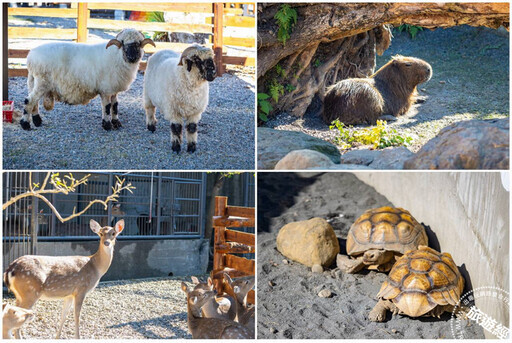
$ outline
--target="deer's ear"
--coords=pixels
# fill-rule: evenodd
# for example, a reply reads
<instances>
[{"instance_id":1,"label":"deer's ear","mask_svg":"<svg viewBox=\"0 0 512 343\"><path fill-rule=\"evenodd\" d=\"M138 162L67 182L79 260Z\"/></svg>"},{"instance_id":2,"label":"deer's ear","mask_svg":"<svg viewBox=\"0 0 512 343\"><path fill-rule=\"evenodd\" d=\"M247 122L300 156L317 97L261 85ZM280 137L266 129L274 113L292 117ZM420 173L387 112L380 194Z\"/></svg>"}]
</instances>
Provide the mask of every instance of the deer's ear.
<instances>
[{"instance_id":1,"label":"deer's ear","mask_svg":"<svg viewBox=\"0 0 512 343\"><path fill-rule=\"evenodd\" d=\"M101 226L99 223L92 219L90 221L90 227L93 232L97 234L99 234L100 231L102 227Z\"/></svg>"},{"instance_id":2,"label":"deer's ear","mask_svg":"<svg viewBox=\"0 0 512 343\"><path fill-rule=\"evenodd\" d=\"M194 276L191 276L191 279L194 284L199 284L200 282L198 278Z\"/></svg>"},{"instance_id":3,"label":"deer's ear","mask_svg":"<svg viewBox=\"0 0 512 343\"><path fill-rule=\"evenodd\" d=\"M119 220L117 223L116 223L114 228L116 232L117 235L121 233L123 231L125 224L124 219Z\"/></svg>"},{"instance_id":4,"label":"deer's ear","mask_svg":"<svg viewBox=\"0 0 512 343\"><path fill-rule=\"evenodd\" d=\"M188 287L186 283L182 282L181 284L181 288L187 295L188 293Z\"/></svg>"},{"instance_id":5,"label":"deer's ear","mask_svg":"<svg viewBox=\"0 0 512 343\"><path fill-rule=\"evenodd\" d=\"M229 285L233 284L232 283L232 280L228 273L224 273L224 278Z\"/></svg>"},{"instance_id":6,"label":"deer's ear","mask_svg":"<svg viewBox=\"0 0 512 343\"><path fill-rule=\"evenodd\" d=\"M208 277L208 286L212 286L213 284L212 278L210 277Z\"/></svg>"}]
</instances>

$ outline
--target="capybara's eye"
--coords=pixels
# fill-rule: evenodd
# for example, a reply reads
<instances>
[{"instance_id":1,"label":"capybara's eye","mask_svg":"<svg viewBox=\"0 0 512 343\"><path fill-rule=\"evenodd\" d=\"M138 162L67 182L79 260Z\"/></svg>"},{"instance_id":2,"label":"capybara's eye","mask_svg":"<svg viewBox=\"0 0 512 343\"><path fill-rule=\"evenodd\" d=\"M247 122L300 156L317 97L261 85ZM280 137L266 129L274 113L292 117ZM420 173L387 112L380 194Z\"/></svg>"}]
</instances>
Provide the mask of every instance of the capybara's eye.
<instances>
[{"instance_id":1,"label":"capybara's eye","mask_svg":"<svg viewBox=\"0 0 512 343\"><path fill-rule=\"evenodd\" d=\"M412 63L405 63L405 66L409 67L412 66Z\"/></svg>"}]
</instances>

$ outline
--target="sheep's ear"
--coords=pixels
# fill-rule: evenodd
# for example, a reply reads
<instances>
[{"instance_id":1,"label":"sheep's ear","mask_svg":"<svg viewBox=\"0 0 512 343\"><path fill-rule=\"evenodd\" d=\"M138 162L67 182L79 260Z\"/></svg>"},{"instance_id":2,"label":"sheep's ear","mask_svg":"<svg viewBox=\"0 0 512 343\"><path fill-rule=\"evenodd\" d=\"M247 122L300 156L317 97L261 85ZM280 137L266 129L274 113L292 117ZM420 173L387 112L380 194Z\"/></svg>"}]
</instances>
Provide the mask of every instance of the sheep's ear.
<instances>
[{"instance_id":1,"label":"sheep's ear","mask_svg":"<svg viewBox=\"0 0 512 343\"><path fill-rule=\"evenodd\" d=\"M111 45L115 45L120 49L122 48L122 44L119 40L115 39L112 39L107 43L106 48L107 50Z\"/></svg>"},{"instance_id":2,"label":"sheep's ear","mask_svg":"<svg viewBox=\"0 0 512 343\"><path fill-rule=\"evenodd\" d=\"M156 48L156 45L153 40L149 38L144 38L146 39L142 40L141 44L141 48L142 48L146 45L149 44Z\"/></svg>"}]
</instances>

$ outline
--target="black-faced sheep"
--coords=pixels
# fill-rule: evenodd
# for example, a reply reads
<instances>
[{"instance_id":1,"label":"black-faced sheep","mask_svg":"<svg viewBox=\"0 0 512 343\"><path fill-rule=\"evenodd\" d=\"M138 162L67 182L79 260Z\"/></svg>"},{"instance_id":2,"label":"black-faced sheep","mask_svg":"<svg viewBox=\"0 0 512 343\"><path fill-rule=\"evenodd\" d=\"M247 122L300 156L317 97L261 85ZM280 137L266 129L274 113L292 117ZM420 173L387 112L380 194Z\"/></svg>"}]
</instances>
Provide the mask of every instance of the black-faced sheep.
<instances>
[{"instance_id":1,"label":"black-faced sheep","mask_svg":"<svg viewBox=\"0 0 512 343\"><path fill-rule=\"evenodd\" d=\"M39 126L43 123L39 113L39 100L44 97L43 104L46 110L51 110L54 106L54 101L59 101L72 105L85 104L100 94L102 105L102 126L105 130L116 129L122 126L118 118L118 107L117 94L127 90L131 84L135 80L140 61L144 53L143 48L147 43L156 46L151 39L145 38L142 33L134 29L124 29L116 37L107 43L89 44L62 42L44 44L31 50L27 58L29 96L25 100L25 111L20 123L23 129L29 130L31 117L35 126Z\"/></svg>"},{"instance_id":2,"label":"black-faced sheep","mask_svg":"<svg viewBox=\"0 0 512 343\"><path fill-rule=\"evenodd\" d=\"M144 105L146 113L146 122L148 130L154 132L156 121L155 112L157 107L171 123L171 134L172 150L177 153L181 151L182 133L182 126L186 124L187 151L192 153L196 150L197 142L197 125L208 104L209 88L208 82L213 81L216 75L216 68L213 60L214 56L212 49L196 45L192 45L183 51L181 55L169 50L160 51L149 58L144 80Z\"/></svg>"}]
</instances>

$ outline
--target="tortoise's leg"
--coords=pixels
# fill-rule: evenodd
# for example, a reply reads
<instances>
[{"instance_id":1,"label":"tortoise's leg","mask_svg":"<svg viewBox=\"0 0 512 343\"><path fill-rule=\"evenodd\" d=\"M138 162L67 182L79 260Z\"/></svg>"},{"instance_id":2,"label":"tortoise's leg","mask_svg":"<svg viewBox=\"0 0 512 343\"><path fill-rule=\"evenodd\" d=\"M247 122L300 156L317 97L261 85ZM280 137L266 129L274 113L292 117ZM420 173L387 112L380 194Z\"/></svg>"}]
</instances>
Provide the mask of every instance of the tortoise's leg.
<instances>
[{"instance_id":1,"label":"tortoise's leg","mask_svg":"<svg viewBox=\"0 0 512 343\"><path fill-rule=\"evenodd\" d=\"M338 254L337 257L337 266L342 272L351 274L359 271L364 268L365 264L364 264L362 256L359 257L355 259L352 259L345 255Z\"/></svg>"},{"instance_id":2,"label":"tortoise's leg","mask_svg":"<svg viewBox=\"0 0 512 343\"><path fill-rule=\"evenodd\" d=\"M398 313L399 311L397 307L395 306L391 300L383 299L379 299L378 303L375 306L370 312L367 318L371 321L378 322L382 322L385 320L386 316L386 312L389 310L394 314Z\"/></svg>"}]
</instances>

